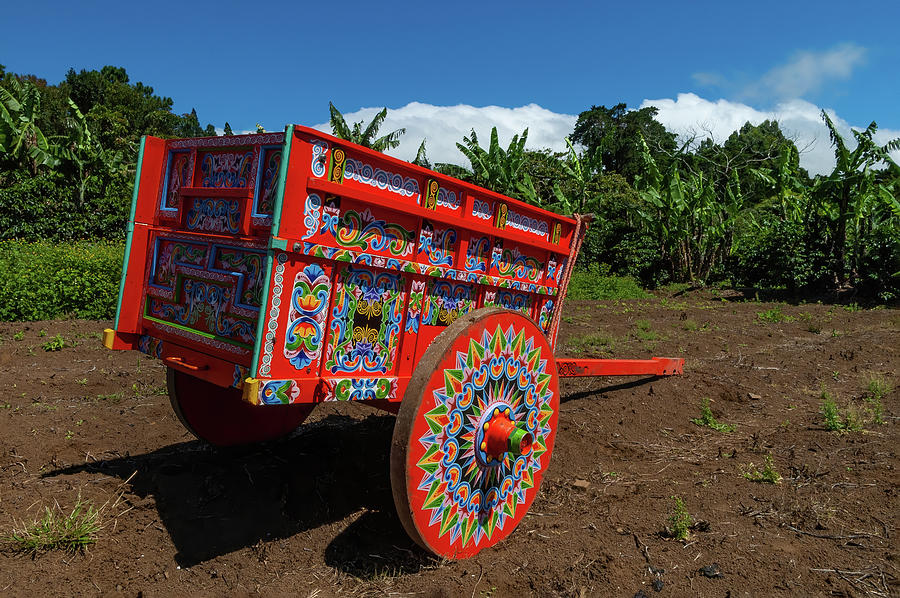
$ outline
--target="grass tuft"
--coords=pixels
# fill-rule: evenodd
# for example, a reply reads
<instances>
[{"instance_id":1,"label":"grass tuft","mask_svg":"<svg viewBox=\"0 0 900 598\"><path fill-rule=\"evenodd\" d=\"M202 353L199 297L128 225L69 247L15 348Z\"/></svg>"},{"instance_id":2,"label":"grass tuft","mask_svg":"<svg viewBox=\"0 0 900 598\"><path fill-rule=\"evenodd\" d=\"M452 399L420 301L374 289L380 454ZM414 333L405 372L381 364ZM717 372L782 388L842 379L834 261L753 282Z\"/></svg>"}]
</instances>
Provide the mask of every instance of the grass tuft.
<instances>
[{"instance_id":1,"label":"grass tuft","mask_svg":"<svg viewBox=\"0 0 900 598\"><path fill-rule=\"evenodd\" d=\"M693 521L684 503L683 499L679 496L672 496L674 503L672 510L668 518L668 526L667 530L671 537L679 540L683 540L687 539Z\"/></svg>"},{"instance_id":2,"label":"grass tuft","mask_svg":"<svg viewBox=\"0 0 900 598\"><path fill-rule=\"evenodd\" d=\"M71 512L66 514L57 503L53 509L46 507L42 518L14 530L6 539L15 551L34 555L54 550L60 550L72 553L82 551L95 542L97 534L101 530L100 512L91 501L83 499L79 496Z\"/></svg>"},{"instance_id":3,"label":"grass tuft","mask_svg":"<svg viewBox=\"0 0 900 598\"><path fill-rule=\"evenodd\" d=\"M766 455L764 466L760 469L750 462L742 476L753 482L775 484L782 482L782 476L775 470L772 455Z\"/></svg>"},{"instance_id":4,"label":"grass tuft","mask_svg":"<svg viewBox=\"0 0 900 598\"><path fill-rule=\"evenodd\" d=\"M704 398L701 402L700 408L701 416L698 418L692 418L690 421L698 426L704 427L708 427L716 431L729 433L735 430L735 425L725 424L717 421L712 412L710 406L710 398Z\"/></svg>"}]
</instances>

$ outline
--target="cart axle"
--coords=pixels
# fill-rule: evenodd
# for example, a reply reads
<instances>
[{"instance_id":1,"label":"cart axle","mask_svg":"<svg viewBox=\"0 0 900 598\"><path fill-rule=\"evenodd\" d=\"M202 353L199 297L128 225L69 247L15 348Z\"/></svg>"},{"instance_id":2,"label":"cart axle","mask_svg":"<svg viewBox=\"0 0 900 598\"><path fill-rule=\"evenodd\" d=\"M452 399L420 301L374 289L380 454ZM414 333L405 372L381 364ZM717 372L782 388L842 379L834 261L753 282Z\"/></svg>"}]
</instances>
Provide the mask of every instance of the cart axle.
<instances>
[{"instance_id":1,"label":"cart axle","mask_svg":"<svg viewBox=\"0 0 900 598\"><path fill-rule=\"evenodd\" d=\"M562 377L607 376L624 376L645 375L662 376L679 375L683 373L684 358L673 358L655 357L651 359L558 359L556 360L558 374Z\"/></svg>"}]
</instances>

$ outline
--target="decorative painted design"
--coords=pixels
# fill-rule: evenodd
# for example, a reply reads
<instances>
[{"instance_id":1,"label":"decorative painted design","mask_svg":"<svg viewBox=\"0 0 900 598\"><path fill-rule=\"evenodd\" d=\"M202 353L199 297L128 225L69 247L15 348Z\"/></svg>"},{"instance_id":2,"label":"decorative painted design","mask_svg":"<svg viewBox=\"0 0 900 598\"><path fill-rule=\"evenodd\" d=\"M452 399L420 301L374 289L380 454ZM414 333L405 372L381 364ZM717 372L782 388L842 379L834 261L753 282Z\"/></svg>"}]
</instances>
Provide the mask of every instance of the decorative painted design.
<instances>
[{"instance_id":1,"label":"decorative painted design","mask_svg":"<svg viewBox=\"0 0 900 598\"><path fill-rule=\"evenodd\" d=\"M409 255L413 250L414 233L397 224L378 219L373 216L370 210L367 208L360 212L348 209L341 218L341 225L337 232L336 240L339 245L346 248L353 248L368 251L388 251L392 256L403 257Z\"/></svg>"},{"instance_id":2,"label":"decorative painted design","mask_svg":"<svg viewBox=\"0 0 900 598\"><path fill-rule=\"evenodd\" d=\"M171 323L202 334L210 334L223 340L249 348L254 343L255 323L253 319L237 315L231 309L233 294L233 287L202 279L198 276L183 275L179 272L176 277L176 288L178 292L173 302L151 296L145 305L146 315L164 323Z\"/></svg>"},{"instance_id":3,"label":"decorative painted design","mask_svg":"<svg viewBox=\"0 0 900 598\"><path fill-rule=\"evenodd\" d=\"M437 199L437 205L448 208L452 210L458 210L461 204L459 197L456 192L450 191L444 188L440 188Z\"/></svg>"},{"instance_id":4,"label":"decorative painted design","mask_svg":"<svg viewBox=\"0 0 900 598\"><path fill-rule=\"evenodd\" d=\"M260 162L260 181L254 204L253 216L273 217L275 198L277 190L277 180L280 170L282 155L282 148L267 148L262 151L262 158Z\"/></svg>"},{"instance_id":5,"label":"decorative painted design","mask_svg":"<svg viewBox=\"0 0 900 598\"><path fill-rule=\"evenodd\" d=\"M310 264L296 274L291 300L290 309L285 335L284 355L295 368L299 370L306 367L319 358L325 333L324 329L331 289L331 280L318 264Z\"/></svg>"},{"instance_id":6,"label":"decorative painted design","mask_svg":"<svg viewBox=\"0 0 900 598\"><path fill-rule=\"evenodd\" d=\"M415 198L418 204L420 195L419 184L415 179L374 167L358 160L347 158L343 177L373 187L391 192L402 196ZM333 153L335 157L338 150L336 149Z\"/></svg>"},{"instance_id":7,"label":"decorative painted design","mask_svg":"<svg viewBox=\"0 0 900 598\"><path fill-rule=\"evenodd\" d=\"M410 447L410 477L416 472L409 484L418 524L433 545L441 545L441 554L473 554L481 544L490 545L495 534L505 535L517 524L533 499L548 463L553 442L557 400L553 374L549 365L549 347L543 338L531 336L524 329L498 324L484 330L480 338L464 336L453 348L455 355L441 364L449 367L436 370L427 387L420 414L427 426L417 425ZM486 425L498 412L506 413L516 427L531 434L533 442L529 451L517 456L508 451L496 459L484 453L480 442Z\"/></svg>"},{"instance_id":8,"label":"decorative painted design","mask_svg":"<svg viewBox=\"0 0 900 598\"><path fill-rule=\"evenodd\" d=\"M560 240L561 234L561 224L556 222L553 226L551 237L551 243L558 244Z\"/></svg>"},{"instance_id":9,"label":"decorative painted design","mask_svg":"<svg viewBox=\"0 0 900 598\"><path fill-rule=\"evenodd\" d=\"M400 276L392 273L378 273L366 269L349 266L341 274L341 280L335 294L331 322L331 331L325 357L325 368L332 374L343 372L388 373L394 369L398 350L405 297Z\"/></svg>"},{"instance_id":10,"label":"decorative painted design","mask_svg":"<svg viewBox=\"0 0 900 598\"><path fill-rule=\"evenodd\" d=\"M304 224L306 231L302 238L304 240L313 236L318 231L320 220L320 211L322 207L322 200L320 196L314 193L312 193L307 196L304 206Z\"/></svg>"},{"instance_id":11,"label":"decorative painted design","mask_svg":"<svg viewBox=\"0 0 900 598\"><path fill-rule=\"evenodd\" d=\"M281 145L284 141L284 132L278 132L276 133L268 133L244 135L224 136L197 138L191 138L168 141L170 149L207 148L244 147L254 145Z\"/></svg>"},{"instance_id":12,"label":"decorative painted design","mask_svg":"<svg viewBox=\"0 0 900 598\"><path fill-rule=\"evenodd\" d=\"M214 245L213 262L211 270L238 276L235 295L236 299L235 304L258 310L262 303L262 292L264 269L264 253L260 251L252 251L226 246Z\"/></svg>"},{"instance_id":13,"label":"decorative painted design","mask_svg":"<svg viewBox=\"0 0 900 598\"><path fill-rule=\"evenodd\" d=\"M551 280L555 281L556 279L558 263L557 262L557 257L555 254L551 254L548 260L547 269L546 280Z\"/></svg>"},{"instance_id":14,"label":"decorative painted design","mask_svg":"<svg viewBox=\"0 0 900 598\"><path fill-rule=\"evenodd\" d=\"M265 330L265 334L260 363L258 368L259 376L268 376L271 371L271 364L278 325L278 317L280 313L281 297L283 288L285 264L288 259L287 253L278 253L275 257L276 264L274 269L273 282L270 298L269 315ZM265 402L262 396L264 390L260 390L260 401Z\"/></svg>"},{"instance_id":15,"label":"decorative painted design","mask_svg":"<svg viewBox=\"0 0 900 598\"><path fill-rule=\"evenodd\" d=\"M405 332L416 334L419 330L421 312L425 289L426 285L425 281L417 280L413 280L411 284L405 328Z\"/></svg>"},{"instance_id":16,"label":"decorative painted design","mask_svg":"<svg viewBox=\"0 0 900 598\"><path fill-rule=\"evenodd\" d=\"M471 215L483 220L490 220L493 216L494 210L493 205L489 202L473 198L473 206Z\"/></svg>"},{"instance_id":17,"label":"decorative painted design","mask_svg":"<svg viewBox=\"0 0 900 598\"><path fill-rule=\"evenodd\" d=\"M180 189L191 185L193 173L193 156L191 152L181 151L183 152L170 152L167 170L167 183L162 208L172 210L177 209Z\"/></svg>"},{"instance_id":18,"label":"decorative painted design","mask_svg":"<svg viewBox=\"0 0 900 598\"><path fill-rule=\"evenodd\" d=\"M156 243L152 274L150 279L152 284L172 288L174 284L176 265L184 265L202 267L208 262L209 248L207 244L199 244L160 238Z\"/></svg>"},{"instance_id":19,"label":"decorative painted design","mask_svg":"<svg viewBox=\"0 0 900 598\"><path fill-rule=\"evenodd\" d=\"M509 210L506 219L506 226L527 233L535 235L541 238L546 239L548 235L549 225L547 221L534 218Z\"/></svg>"},{"instance_id":20,"label":"decorative painted design","mask_svg":"<svg viewBox=\"0 0 900 598\"><path fill-rule=\"evenodd\" d=\"M248 368L235 363L234 368L232 386L233 388L237 388L239 389L243 387L244 381L248 376Z\"/></svg>"},{"instance_id":21,"label":"decorative painted design","mask_svg":"<svg viewBox=\"0 0 900 598\"><path fill-rule=\"evenodd\" d=\"M418 254L423 254L429 263L436 265L453 267L457 231L451 228L436 228L430 221L423 221L419 239Z\"/></svg>"},{"instance_id":22,"label":"decorative painted design","mask_svg":"<svg viewBox=\"0 0 900 598\"><path fill-rule=\"evenodd\" d=\"M459 317L471 311L475 306L473 299L473 287L466 283L454 283L446 281L438 280L430 283L429 291L425 299L422 315L422 325L441 326L449 325Z\"/></svg>"},{"instance_id":23,"label":"decorative painted design","mask_svg":"<svg viewBox=\"0 0 900 598\"><path fill-rule=\"evenodd\" d=\"M241 214L240 203L236 200L205 198L195 198L187 215L186 225L189 230L236 234L240 231Z\"/></svg>"},{"instance_id":24,"label":"decorative painted design","mask_svg":"<svg viewBox=\"0 0 900 598\"><path fill-rule=\"evenodd\" d=\"M462 271L440 266L415 262L381 255L358 252L352 250L307 242L298 242L293 245L293 251L312 257L376 267L399 272L479 284L491 287L512 289L542 295L558 295L558 288L530 282L525 282L504 277Z\"/></svg>"},{"instance_id":25,"label":"decorative painted design","mask_svg":"<svg viewBox=\"0 0 900 598\"><path fill-rule=\"evenodd\" d=\"M147 335L141 335L138 340L137 349L141 352L158 359L162 358L163 341Z\"/></svg>"},{"instance_id":26,"label":"decorative painted design","mask_svg":"<svg viewBox=\"0 0 900 598\"><path fill-rule=\"evenodd\" d=\"M332 196L326 198L325 205L322 216L322 222L319 234L329 234L333 237L337 237L337 229L340 218L340 198Z\"/></svg>"},{"instance_id":27,"label":"decorative painted design","mask_svg":"<svg viewBox=\"0 0 900 598\"><path fill-rule=\"evenodd\" d=\"M551 299L546 299L543 304L540 311L538 324L545 334L549 332L551 323L554 306L554 301Z\"/></svg>"},{"instance_id":28,"label":"decorative painted design","mask_svg":"<svg viewBox=\"0 0 900 598\"><path fill-rule=\"evenodd\" d=\"M500 276L505 276L521 278L537 282L543 270L543 264L538 260L521 253L518 247L511 249L503 249L499 255L492 255L492 267L496 267Z\"/></svg>"},{"instance_id":29,"label":"decorative painted design","mask_svg":"<svg viewBox=\"0 0 900 598\"><path fill-rule=\"evenodd\" d=\"M487 269L487 256L490 245L490 241L488 237L476 237L472 236L469 240L466 253L466 257L464 266L466 271L476 273L486 273Z\"/></svg>"},{"instance_id":30,"label":"decorative painted design","mask_svg":"<svg viewBox=\"0 0 900 598\"><path fill-rule=\"evenodd\" d=\"M346 156L345 151L339 148L335 148L332 152L332 161L330 166L329 181L338 183L342 185L345 174L344 173L344 167L346 160Z\"/></svg>"},{"instance_id":31,"label":"decorative painted design","mask_svg":"<svg viewBox=\"0 0 900 598\"><path fill-rule=\"evenodd\" d=\"M513 292L505 289L498 289L496 295L495 304L504 308L512 310L519 311L525 315L530 317L531 303L531 296L526 294Z\"/></svg>"},{"instance_id":32,"label":"decorative painted design","mask_svg":"<svg viewBox=\"0 0 900 598\"><path fill-rule=\"evenodd\" d=\"M260 385L259 394L259 402L266 405L281 405L294 403L300 394L300 389L295 380L269 380Z\"/></svg>"},{"instance_id":33,"label":"decorative painted design","mask_svg":"<svg viewBox=\"0 0 900 598\"><path fill-rule=\"evenodd\" d=\"M327 378L322 381L323 387L323 401L353 401L376 400L390 400L397 399L398 378Z\"/></svg>"},{"instance_id":34,"label":"decorative painted design","mask_svg":"<svg viewBox=\"0 0 900 598\"><path fill-rule=\"evenodd\" d=\"M438 181L429 178L426 183L426 194L422 205L425 209L436 210L438 195L440 188Z\"/></svg>"},{"instance_id":35,"label":"decorative painted design","mask_svg":"<svg viewBox=\"0 0 900 598\"><path fill-rule=\"evenodd\" d=\"M312 143L312 158L310 166L310 170L313 176L320 178L324 176L326 172L326 167L328 155L328 145L325 141L317 140Z\"/></svg>"},{"instance_id":36,"label":"decorative painted design","mask_svg":"<svg viewBox=\"0 0 900 598\"><path fill-rule=\"evenodd\" d=\"M498 204L494 221L494 226L499 229L503 229L506 227L508 214L509 210L507 204L504 202Z\"/></svg>"},{"instance_id":37,"label":"decorative painted design","mask_svg":"<svg viewBox=\"0 0 900 598\"><path fill-rule=\"evenodd\" d=\"M202 154L201 165L201 187L212 188L245 188L249 186L254 154L253 150L233 152L212 152Z\"/></svg>"}]
</instances>

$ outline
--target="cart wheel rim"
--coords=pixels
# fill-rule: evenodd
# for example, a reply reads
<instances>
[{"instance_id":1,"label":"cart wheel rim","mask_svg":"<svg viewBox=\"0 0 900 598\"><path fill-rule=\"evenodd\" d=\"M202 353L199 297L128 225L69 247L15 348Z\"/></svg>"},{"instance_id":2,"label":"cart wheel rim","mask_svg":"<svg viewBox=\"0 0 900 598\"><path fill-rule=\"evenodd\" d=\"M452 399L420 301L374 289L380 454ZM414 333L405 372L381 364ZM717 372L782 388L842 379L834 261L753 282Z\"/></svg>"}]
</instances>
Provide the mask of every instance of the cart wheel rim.
<instances>
[{"instance_id":1,"label":"cart wheel rim","mask_svg":"<svg viewBox=\"0 0 900 598\"><path fill-rule=\"evenodd\" d=\"M171 405L176 415L185 428L200 440L216 446L237 446L278 439L289 434L302 424L313 408L314 404L268 405L252 405L242 400L240 389L224 388L169 367L167 373L167 384Z\"/></svg>"},{"instance_id":2,"label":"cart wheel rim","mask_svg":"<svg viewBox=\"0 0 900 598\"><path fill-rule=\"evenodd\" d=\"M414 373L400 407L392 443L391 476L395 502L403 526L414 541L437 556L456 559L469 557L507 537L525 516L538 491L551 456L555 437L559 403L558 381L552 349L539 327L530 319L518 313L495 308L479 310L457 320L430 344Z\"/></svg>"}]
</instances>

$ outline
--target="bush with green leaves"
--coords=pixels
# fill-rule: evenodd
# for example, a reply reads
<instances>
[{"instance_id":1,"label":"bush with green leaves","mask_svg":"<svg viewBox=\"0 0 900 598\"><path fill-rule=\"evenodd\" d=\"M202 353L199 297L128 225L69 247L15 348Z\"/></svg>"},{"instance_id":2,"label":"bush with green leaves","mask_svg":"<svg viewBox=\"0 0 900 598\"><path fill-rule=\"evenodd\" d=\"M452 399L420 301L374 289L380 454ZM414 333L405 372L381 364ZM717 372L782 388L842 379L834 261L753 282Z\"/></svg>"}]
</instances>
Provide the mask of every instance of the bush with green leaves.
<instances>
[{"instance_id":1,"label":"bush with green leaves","mask_svg":"<svg viewBox=\"0 0 900 598\"><path fill-rule=\"evenodd\" d=\"M573 272L568 288L567 297L574 300L602 300L635 299L647 298L647 294L635 279L629 276L621 276L609 275L609 267L602 267L594 264L585 270L577 270Z\"/></svg>"},{"instance_id":2,"label":"bush with green leaves","mask_svg":"<svg viewBox=\"0 0 900 598\"><path fill-rule=\"evenodd\" d=\"M114 316L118 292L124 248L120 244L80 242L55 245L48 243L29 243L14 241L0 241L0 321L31 320L50 319L69 315L80 318L95 319L108 319Z\"/></svg>"}]
</instances>

